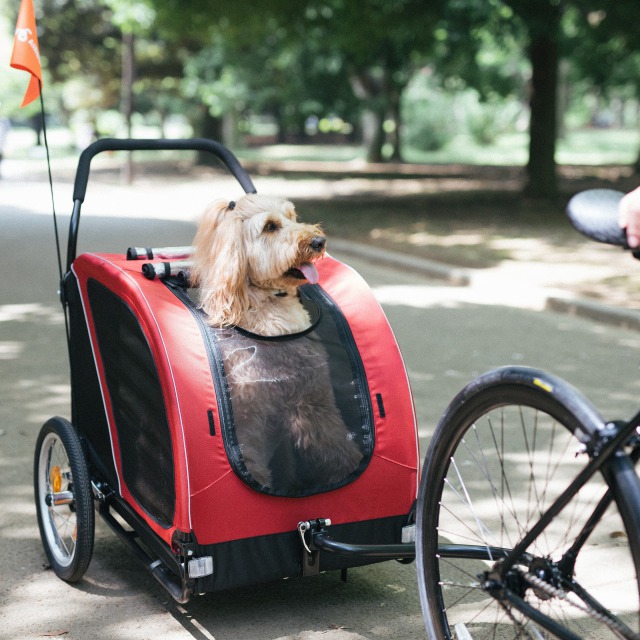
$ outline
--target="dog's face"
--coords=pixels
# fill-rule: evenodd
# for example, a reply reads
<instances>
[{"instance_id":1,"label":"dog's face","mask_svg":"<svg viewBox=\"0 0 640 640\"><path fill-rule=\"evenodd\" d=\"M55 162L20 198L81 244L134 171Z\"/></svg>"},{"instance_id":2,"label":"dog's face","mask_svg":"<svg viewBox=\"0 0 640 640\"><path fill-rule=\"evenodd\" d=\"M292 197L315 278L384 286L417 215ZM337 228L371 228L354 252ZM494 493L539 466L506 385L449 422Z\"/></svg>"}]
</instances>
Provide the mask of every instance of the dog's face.
<instances>
[{"instance_id":1,"label":"dog's face","mask_svg":"<svg viewBox=\"0 0 640 640\"><path fill-rule=\"evenodd\" d=\"M318 226L298 223L294 206L286 201L277 202L279 206L256 212L243 220L242 227L243 240L250 284L261 288L286 290L298 286L306 280L315 284L318 280L317 271L313 263L324 254L326 241L322 231Z\"/></svg>"},{"instance_id":2,"label":"dog's face","mask_svg":"<svg viewBox=\"0 0 640 640\"><path fill-rule=\"evenodd\" d=\"M293 203L281 198L251 194L242 197L235 204L223 202L210 207L204 216L194 240L195 249L192 281L200 287L202 308L206 311L212 324L218 326L240 324L249 307L252 293L260 291L268 295L294 294L297 287L307 281L315 285L319 277L313 262L324 255L326 240L320 226L298 223Z\"/></svg>"}]
</instances>

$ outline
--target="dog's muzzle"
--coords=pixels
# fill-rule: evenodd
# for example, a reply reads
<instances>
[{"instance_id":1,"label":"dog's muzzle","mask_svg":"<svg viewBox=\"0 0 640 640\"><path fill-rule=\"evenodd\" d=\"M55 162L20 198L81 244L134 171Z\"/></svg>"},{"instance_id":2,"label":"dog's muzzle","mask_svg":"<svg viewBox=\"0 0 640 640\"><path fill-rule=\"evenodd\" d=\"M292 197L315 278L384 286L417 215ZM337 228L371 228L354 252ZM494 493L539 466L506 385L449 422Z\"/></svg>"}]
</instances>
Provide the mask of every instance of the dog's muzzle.
<instances>
[{"instance_id":1,"label":"dog's muzzle","mask_svg":"<svg viewBox=\"0 0 640 640\"><path fill-rule=\"evenodd\" d=\"M311 284L315 284L318 282L319 278L317 270L315 266L312 262L302 262L302 263L288 269L284 275L299 280L306 280ZM313 236L308 245L314 253L321 254L324 252L326 245L326 237L322 236Z\"/></svg>"}]
</instances>

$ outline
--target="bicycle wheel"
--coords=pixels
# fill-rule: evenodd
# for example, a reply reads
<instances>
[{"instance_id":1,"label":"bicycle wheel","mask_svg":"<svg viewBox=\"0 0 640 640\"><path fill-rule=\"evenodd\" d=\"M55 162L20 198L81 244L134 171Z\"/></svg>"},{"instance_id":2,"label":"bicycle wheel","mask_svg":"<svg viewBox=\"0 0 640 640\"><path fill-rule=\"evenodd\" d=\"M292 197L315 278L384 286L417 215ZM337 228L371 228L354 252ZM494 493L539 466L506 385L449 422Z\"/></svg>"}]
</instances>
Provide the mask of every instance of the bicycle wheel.
<instances>
[{"instance_id":1,"label":"bicycle wheel","mask_svg":"<svg viewBox=\"0 0 640 640\"><path fill-rule=\"evenodd\" d=\"M79 437L71 424L62 418L54 416L44 424L37 439L34 466L34 484L38 523L41 537L46 555L56 575L67 582L76 582L83 576L90 562L93 550L95 521L89 471Z\"/></svg>"},{"instance_id":2,"label":"bicycle wheel","mask_svg":"<svg viewBox=\"0 0 640 640\"><path fill-rule=\"evenodd\" d=\"M439 424L427 451L418 501L417 528L417 562L421 602L428 637L434 639L480 640L484 638L640 638L638 577L635 568L638 558L637 528L626 530L617 508L618 491L609 492L602 473L596 473L528 547L513 566L501 564L509 553L588 462L588 456L576 454L594 431L603 427L603 421L582 394L559 379L527 368L509 367L485 374L462 391L450 405ZM630 504L639 504L640 488L633 466L626 475L624 491L633 494ZM593 530L585 531L591 513L605 512L593 520ZM613 486L617 470L606 473ZM513 594L521 606L517 607L506 597ZM539 613L546 615L543 623L535 618Z\"/></svg>"}]
</instances>

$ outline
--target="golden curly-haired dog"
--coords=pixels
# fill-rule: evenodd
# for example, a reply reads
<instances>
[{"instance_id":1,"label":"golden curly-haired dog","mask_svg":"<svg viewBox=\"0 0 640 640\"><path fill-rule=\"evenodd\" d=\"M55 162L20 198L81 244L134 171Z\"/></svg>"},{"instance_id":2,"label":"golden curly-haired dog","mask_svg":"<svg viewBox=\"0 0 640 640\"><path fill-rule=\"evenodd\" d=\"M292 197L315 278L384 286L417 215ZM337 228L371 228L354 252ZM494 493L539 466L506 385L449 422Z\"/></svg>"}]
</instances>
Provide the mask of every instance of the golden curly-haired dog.
<instances>
[{"instance_id":1,"label":"golden curly-haired dog","mask_svg":"<svg viewBox=\"0 0 640 640\"><path fill-rule=\"evenodd\" d=\"M320 226L298 223L294 205L286 199L252 194L244 196L235 203L222 202L213 205L205 213L195 238L191 282L200 288L200 304L212 326L231 330L219 332L217 340L233 405L235 433L243 462L255 480L263 486L288 492L325 487L343 481L359 467L363 454L348 429L337 406L331 380L327 353L320 342L304 336L275 341L255 339L230 329L236 326L258 336L274 337L303 332L311 326L311 320L299 297L298 287L305 282L318 283L318 272L313 263L324 256L326 240Z\"/></svg>"},{"instance_id":2,"label":"golden curly-haired dog","mask_svg":"<svg viewBox=\"0 0 640 640\"><path fill-rule=\"evenodd\" d=\"M304 330L309 326L310 320L297 295L298 286L305 281L316 284L318 275L313 263L324 255L326 239L319 226L298 223L293 203L283 198L251 194L242 197L236 203L220 202L213 205L205 212L194 241L194 264L190 278L200 286L200 305L207 314L212 327L239 326L253 333L270 336L294 333Z\"/></svg>"}]
</instances>

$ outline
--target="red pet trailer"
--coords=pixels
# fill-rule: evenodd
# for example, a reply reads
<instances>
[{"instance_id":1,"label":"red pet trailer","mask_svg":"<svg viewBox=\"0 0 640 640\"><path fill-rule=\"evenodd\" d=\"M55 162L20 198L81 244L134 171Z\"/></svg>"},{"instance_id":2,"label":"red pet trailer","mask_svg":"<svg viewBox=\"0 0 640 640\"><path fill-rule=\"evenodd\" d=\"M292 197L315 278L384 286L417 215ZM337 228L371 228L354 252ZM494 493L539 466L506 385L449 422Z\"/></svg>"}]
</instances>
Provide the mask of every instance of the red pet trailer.
<instances>
[{"instance_id":1,"label":"red pet trailer","mask_svg":"<svg viewBox=\"0 0 640 640\"><path fill-rule=\"evenodd\" d=\"M56 416L45 423L38 438L35 455L35 493L39 526L46 555L60 579L78 581L87 569L93 549L95 509L177 601L186 602L192 595L283 578L353 567L389 559L411 560L415 554L412 531L419 472L419 452L413 403L404 365L388 321L365 282L351 268L328 256L318 262L319 284L301 286L301 297L312 312L313 326L302 334L273 339L209 327L188 282L187 247L161 251L131 248L121 254L86 253L75 257L79 224L92 158L100 152L116 150L196 150L214 153L248 192L256 192L250 179L228 149L211 140L101 140L88 147L79 158L61 297L67 323L71 373L72 407L71 422ZM278 445L272 459L273 483L258 482L245 458L234 425L249 410L267 420L288 419L286 409L261 400L253 408L239 402L227 378L223 354L228 339L254 355L314 344L324 349L331 396L362 456L358 468L339 478L323 479L321 464L310 465L291 444ZM268 384L285 385L299 375L295 369L269 376ZM313 417L322 428L322 406Z\"/></svg>"}]
</instances>

